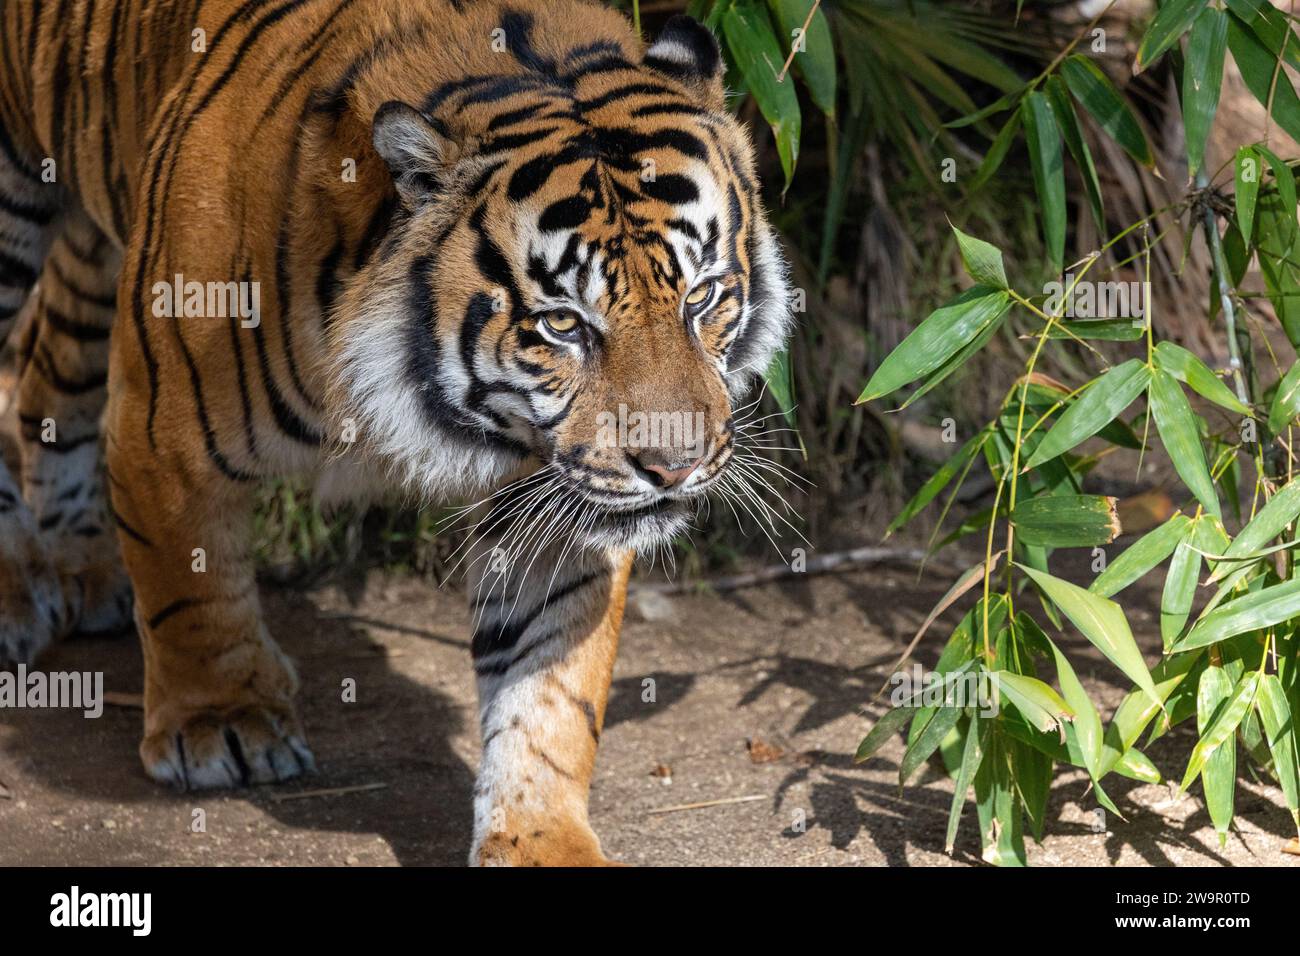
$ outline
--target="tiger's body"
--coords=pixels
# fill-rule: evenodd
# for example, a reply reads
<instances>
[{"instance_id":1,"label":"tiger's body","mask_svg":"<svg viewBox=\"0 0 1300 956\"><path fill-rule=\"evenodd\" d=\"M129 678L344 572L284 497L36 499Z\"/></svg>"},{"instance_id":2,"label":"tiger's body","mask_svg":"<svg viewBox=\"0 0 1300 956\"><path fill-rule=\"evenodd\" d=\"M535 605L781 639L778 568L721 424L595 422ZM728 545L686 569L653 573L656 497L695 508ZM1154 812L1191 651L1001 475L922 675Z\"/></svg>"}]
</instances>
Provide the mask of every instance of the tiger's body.
<instances>
[{"instance_id":1,"label":"tiger's body","mask_svg":"<svg viewBox=\"0 0 1300 956\"><path fill-rule=\"evenodd\" d=\"M294 707L295 671L262 624L248 543L253 489L266 478L309 475L337 497L398 487L429 503L503 490L486 528L498 542L475 591L474 655L484 736L470 861L493 863L601 863L604 858L587 821L586 802L634 550L664 541L682 525L686 507L722 479L735 452L732 407L784 338L787 320L784 266L760 205L748 137L724 112L719 51L703 27L679 17L647 51L620 14L581 0L0 0L0 344L18 324L21 481L0 467L0 661L29 660L63 634L125 627L133 609L146 660L143 763L154 778L188 788L285 780L312 766ZM618 447L596 437L603 415L621 407L700 420L703 439Z\"/></svg>"}]
</instances>

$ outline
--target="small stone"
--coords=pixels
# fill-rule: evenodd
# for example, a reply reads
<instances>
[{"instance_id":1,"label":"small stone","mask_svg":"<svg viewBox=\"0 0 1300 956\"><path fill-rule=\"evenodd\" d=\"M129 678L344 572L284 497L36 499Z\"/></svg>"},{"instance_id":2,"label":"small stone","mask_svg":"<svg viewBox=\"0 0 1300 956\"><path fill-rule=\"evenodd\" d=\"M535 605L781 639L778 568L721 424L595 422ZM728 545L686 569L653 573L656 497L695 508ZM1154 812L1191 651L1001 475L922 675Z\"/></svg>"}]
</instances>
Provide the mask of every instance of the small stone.
<instances>
[{"instance_id":1,"label":"small stone","mask_svg":"<svg viewBox=\"0 0 1300 956\"><path fill-rule=\"evenodd\" d=\"M117 827L117 822L112 819L105 819L100 823L105 830L115 830Z\"/></svg>"},{"instance_id":2,"label":"small stone","mask_svg":"<svg viewBox=\"0 0 1300 956\"><path fill-rule=\"evenodd\" d=\"M629 602L629 610L632 617L636 620L649 623L662 623L675 621L677 614L676 605L670 597L657 591L640 590L633 593Z\"/></svg>"},{"instance_id":3,"label":"small stone","mask_svg":"<svg viewBox=\"0 0 1300 956\"><path fill-rule=\"evenodd\" d=\"M349 866L354 866L359 865L360 861L358 856L350 854L345 859L345 864Z\"/></svg>"}]
</instances>

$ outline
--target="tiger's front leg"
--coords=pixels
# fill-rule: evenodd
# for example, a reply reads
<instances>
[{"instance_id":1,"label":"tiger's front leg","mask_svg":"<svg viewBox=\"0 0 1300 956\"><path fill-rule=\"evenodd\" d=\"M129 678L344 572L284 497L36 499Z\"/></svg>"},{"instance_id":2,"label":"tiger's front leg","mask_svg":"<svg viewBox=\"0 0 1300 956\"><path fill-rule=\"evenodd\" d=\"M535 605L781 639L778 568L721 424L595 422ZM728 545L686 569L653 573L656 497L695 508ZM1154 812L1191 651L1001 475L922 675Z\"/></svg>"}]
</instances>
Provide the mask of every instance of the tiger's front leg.
<instances>
[{"instance_id":1,"label":"tiger's front leg","mask_svg":"<svg viewBox=\"0 0 1300 956\"><path fill-rule=\"evenodd\" d=\"M574 555L555 548L531 562L531 570L519 567L498 575L490 563L475 606L479 617L472 646L480 700L482 760L475 791L475 828L470 863L480 865L609 865L588 822L588 794L615 659L633 553Z\"/></svg>"},{"instance_id":2,"label":"tiger's front leg","mask_svg":"<svg viewBox=\"0 0 1300 956\"><path fill-rule=\"evenodd\" d=\"M139 751L148 775L183 789L228 787L285 780L313 768L294 705L297 680L292 664L271 638L262 620L250 548L251 488L219 473L204 459L173 444L177 429L155 431L158 445L152 449L141 442L144 401L123 389L110 402L108 457L110 493L124 558L134 587L136 620L145 663L144 736Z\"/></svg>"}]
</instances>

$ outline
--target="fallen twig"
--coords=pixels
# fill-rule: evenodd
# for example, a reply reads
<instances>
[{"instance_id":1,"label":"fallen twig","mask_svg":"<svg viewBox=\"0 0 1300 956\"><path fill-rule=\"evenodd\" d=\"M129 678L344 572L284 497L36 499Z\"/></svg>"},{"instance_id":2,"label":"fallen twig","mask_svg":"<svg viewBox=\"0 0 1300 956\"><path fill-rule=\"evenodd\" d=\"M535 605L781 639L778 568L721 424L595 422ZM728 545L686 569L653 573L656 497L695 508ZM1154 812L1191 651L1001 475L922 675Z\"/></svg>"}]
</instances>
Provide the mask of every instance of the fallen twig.
<instances>
[{"instance_id":1,"label":"fallen twig","mask_svg":"<svg viewBox=\"0 0 1300 956\"><path fill-rule=\"evenodd\" d=\"M366 784L301 791L290 793L274 793L269 796L273 802L284 802L301 799L317 797L328 797L377 790L387 788L388 784L380 782Z\"/></svg>"},{"instance_id":2,"label":"fallen twig","mask_svg":"<svg viewBox=\"0 0 1300 956\"><path fill-rule=\"evenodd\" d=\"M675 812L707 808L717 806L750 802L767 799L766 795L749 795L747 796L726 798L678 805L654 809L647 811L647 815L657 815Z\"/></svg>"},{"instance_id":3,"label":"fallen twig","mask_svg":"<svg viewBox=\"0 0 1300 956\"><path fill-rule=\"evenodd\" d=\"M849 570L883 564L920 564L926 561L927 553L924 549L910 548L861 547L855 549L818 555L808 559L802 570L795 570L787 565L773 565L756 570L712 579L641 583L634 586L632 592L652 592L664 594L675 594L691 592L700 589L723 591L737 590L803 574L820 574ZM946 567L935 569L947 573Z\"/></svg>"},{"instance_id":4,"label":"fallen twig","mask_svg":"<svg viewBox=\"0 0 1300 956\"><path fill-rule=\"evenodd\" d=\"M143 694L126 692L106 691L103 695L103 703L110 706L138 709L143 709Z\"/></svg>"}]
</instances>

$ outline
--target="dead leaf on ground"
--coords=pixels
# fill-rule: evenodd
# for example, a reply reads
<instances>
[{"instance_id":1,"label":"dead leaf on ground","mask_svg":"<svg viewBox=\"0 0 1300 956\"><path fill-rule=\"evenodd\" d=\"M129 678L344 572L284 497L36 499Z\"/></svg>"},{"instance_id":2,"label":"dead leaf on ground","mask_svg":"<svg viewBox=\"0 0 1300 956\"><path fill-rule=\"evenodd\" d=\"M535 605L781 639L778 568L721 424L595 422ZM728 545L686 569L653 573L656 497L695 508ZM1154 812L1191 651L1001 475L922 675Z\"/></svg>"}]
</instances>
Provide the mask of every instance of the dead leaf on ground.
<instances>
[{"instance_id":1,"label":"dead leaf on ground","mask_svg":"<svg viewBox=\"0 0 1300 956\"><path fill-rule=\"evenodd\" d=\"M787 754L784 749L759 737L753 737L746 740L746 746L751 762L758 764L771 763L781 759Z\"/></svg>"}]
</instances>

